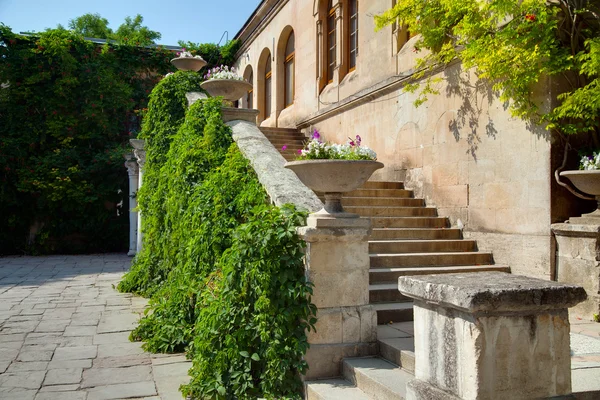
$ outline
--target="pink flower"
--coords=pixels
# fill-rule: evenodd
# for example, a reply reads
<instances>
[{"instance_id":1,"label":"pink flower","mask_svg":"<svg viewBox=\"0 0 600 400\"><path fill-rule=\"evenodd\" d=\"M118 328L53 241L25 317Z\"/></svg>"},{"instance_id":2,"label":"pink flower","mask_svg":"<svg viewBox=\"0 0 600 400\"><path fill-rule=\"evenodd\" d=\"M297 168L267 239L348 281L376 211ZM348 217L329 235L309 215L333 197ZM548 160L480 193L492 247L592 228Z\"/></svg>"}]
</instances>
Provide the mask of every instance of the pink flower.
<instances>
[{"instance_id":1,"label":"pink flower","mask_svg":"<svg viewBox=\"0 0 600 400\"><path fill-rule=\"evenodd\" d=\"M284 151L288 150L287 149L287 145L283 145L281 150Z\"/></svg>"},{"instance_id":2,"label":"pink flower","mask_svg":"<svg viewBox=\"0 0 600 400\"><path fill-rule=\"evenodd\" d=\"M318 139L316 140L320 139L320 134L317 129L314 129L314 131L312 135L312 139Z\"/></svg>"},{"instance_id":3,"label":"pink flower","mask_svg":"<svg viewBox=\"0 0 600 400\"><path fill-rule=\"evenodd\" d=\"M297 153L300 154L302 154L302 150L300 149L298 149Z\"/></svg>"}]
</instances>

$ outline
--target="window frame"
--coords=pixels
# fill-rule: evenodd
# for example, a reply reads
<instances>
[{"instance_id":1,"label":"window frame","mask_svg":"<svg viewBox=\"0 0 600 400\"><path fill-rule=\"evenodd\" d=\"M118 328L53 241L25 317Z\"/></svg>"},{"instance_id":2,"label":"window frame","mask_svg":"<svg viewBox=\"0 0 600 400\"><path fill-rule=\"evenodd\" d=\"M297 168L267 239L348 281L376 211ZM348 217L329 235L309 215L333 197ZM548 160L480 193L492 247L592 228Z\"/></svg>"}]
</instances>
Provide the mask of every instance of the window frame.
<instances>
[{"instance_id":1,"label":"window frame","mask_svg":"<svg viewBox=\"0 0 600 400\"><path fill-rule=\"evenodd\" d=\"M284 109L289 107L294 104L295 94L295 36L293 30L288 36L284 53L284 64L283 62L284 80L283 91ZM288 53L289 48L290 40L293 40L292 47L292 51ZM291 88L291 93L290 101L288 104L288 95L290 95L288 92L289 88ZM288 67L291 63L292 70L291 75L289 74ZM288 82L289 79L292 82Z\"/></svg>"},{"instance_id":2,"label":"window frame","mask_svg":"<svg viewBox=\"0 0 600 400\"><path fill-rule=\"evenodd\" d=\"M356 69L359 48L358 44L359 24L359 16L358 12L359 8L359 0L347 0L348 10L348 27L347 31L348 37L347 36L348 50L347 56L348 62L348 74ZM354 1L355 7L354 14L352 14L352 10L351 5ZM355 29L356 30L352 31L352 24L353 18L355 21ZM354 65L352 65L352 54L354 51ZM352 37L354 34L354 49L352 43Z\"/></svg>"},{"instance_id":3,"label":"window frame","mask_svg":"<svg viewBox=\"0 0 600 400\"><path fill-rule=\"evenodd\" d=\"M327 84L332 83L335 75L335 69L337 66L337 31L336 10L331 1L328 4L327 16L325 16L327 37L326 35L326 80ZM333 37L333 47L330 46L331 40Z\"/></svg>"}]
</instances>

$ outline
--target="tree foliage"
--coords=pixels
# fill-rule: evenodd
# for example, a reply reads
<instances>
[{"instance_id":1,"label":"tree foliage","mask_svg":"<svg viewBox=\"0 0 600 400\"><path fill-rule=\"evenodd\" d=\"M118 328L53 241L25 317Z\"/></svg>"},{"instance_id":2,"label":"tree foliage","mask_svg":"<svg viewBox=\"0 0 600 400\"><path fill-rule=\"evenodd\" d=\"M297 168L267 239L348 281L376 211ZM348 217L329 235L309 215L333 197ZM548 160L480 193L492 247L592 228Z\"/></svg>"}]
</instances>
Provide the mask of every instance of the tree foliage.
<instances>
[{"instance_id":1,"label":"tree foliage","mask_svg":"<svg viewBox=\"0 0 600 400\"><path fill-rule=\"evenodd\" d=\"M413 83L407 86L408 90L421 92L417 104L422 103L428 95L437 93L435 80L429 76L423 85L417 82L441 66L447 65L454 60L459 59L465 68L474 68L479 78L489 81L502 100L508 103L514 115L541 123L563 134L591 133L597 147L600 124L600 13L599 2L592 0L504 0L487 1L471 0L458 1L450 0L401 0L391 9L376 17L377 28L396 22L410 26L411 31L420 35L415 45L414 51L429 50L418 62L419 72L415 74ZM548 112L541 112L535 96L536 85L546 76L566 86Z\"/></svg>"},{"instance_id":2,"label":"tree foliage","mask_svg":"<svg viewBox=\"0 0 600 400\"><path fill-rule=\"evenodd\" d=\"M156 43L155 41L161 38L161 33L154 31L143 25L143 18L139 13L133 18L128 16L115 32L109 26L109 21L98 14L87 13L79 17L70 20L68 25L70 30L85 37L114 40L122 44L130 44L138 46L143 46Z\"/></svg>"}]
</instances>

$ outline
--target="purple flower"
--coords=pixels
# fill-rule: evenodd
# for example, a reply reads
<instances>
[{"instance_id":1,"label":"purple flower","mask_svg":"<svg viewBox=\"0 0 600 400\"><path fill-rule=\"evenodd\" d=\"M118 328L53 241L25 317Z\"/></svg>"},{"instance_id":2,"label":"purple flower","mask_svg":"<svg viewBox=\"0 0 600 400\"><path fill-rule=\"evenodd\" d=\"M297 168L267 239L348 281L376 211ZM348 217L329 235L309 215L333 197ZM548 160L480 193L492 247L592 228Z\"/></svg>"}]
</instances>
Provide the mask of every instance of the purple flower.
<instances>
[{"instance_id":1,"label":"purple flower","mask_svg":"<svg viewBox=\"0 0 600 400\"><path fill-rule=\"evenodd\" d=\"M283 145L281 150L284 151L288 150L287 149L287 145Z\"/></svg>"},{"instance_id":2,"label":"purple flower","mask_svg":"<svg viewBox=\"0 0 600 400\"><path fill-rule=\"evenodd\" d=\"M354 141L350 141L349 145L350 143L350 146L354 147L355 146L355 142Z\"/></svg>"},{"instance_id":3,"label":"purple flower","mask_svg":"<svg viewBox=\"0 0 600 400\"><path fill-rule=\"evenodd\" d=\"M361 140L362 140L360 136L358 135L356 135L356 140L355 138L358 147L359 146L361 145Z\"/></svg>"},{"instance_id":4,"label":"purple flower","mask_svg":"<svg viewBox=\"0 0 600 400\"><path fill-rule=\"evenodd\" d=\"M320 139L320 134L317 129L314 129L314 131L312 135L312 139L318 139L316 140Z\"/></svg>"},{"instance_id":5,"label":"purple flower","mask_svg":"<svg viewBox=\"0 0 600 400\"><path fill-rule=\"evenodd\" d=\"M302 154L302 150L300 149L298 149L297 152L298 154Z\"/></svg>"}]
</instances>

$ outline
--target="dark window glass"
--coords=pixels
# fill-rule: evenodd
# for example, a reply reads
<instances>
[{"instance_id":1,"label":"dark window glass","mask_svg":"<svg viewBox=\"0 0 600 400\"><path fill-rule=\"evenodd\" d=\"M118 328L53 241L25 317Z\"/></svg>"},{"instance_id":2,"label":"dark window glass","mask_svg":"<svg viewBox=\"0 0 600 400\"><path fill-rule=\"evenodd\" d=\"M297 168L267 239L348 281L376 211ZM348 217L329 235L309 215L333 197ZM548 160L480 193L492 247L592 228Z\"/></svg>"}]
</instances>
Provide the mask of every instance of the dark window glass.
<instances>
[{"instance_id":1,"label":"dark window glass","mask_svg":"<svg viewBox=\"0 0 600 400\"><path fill-rule=\"evenodd\" d=\"M295 43L294 33L292 32L289 37L286 45L285 58L284 68L285 78L284 93L285 103L285 107L289 106L294 103L295 77L294 75L295 71L294 63L295 53Z\"/></svg>"},{"instance_id":2,"label":"dark window glass","mask_svg":"<svg viewBox=\"0 0 600 400\"><path fill-rule=\"evenodd\" d=\"M358 52L358 0L349 0L349 13L350 17L349 26L349 68L353 70L356 66L356 60Z\"/></svg>"}]
</instances>

